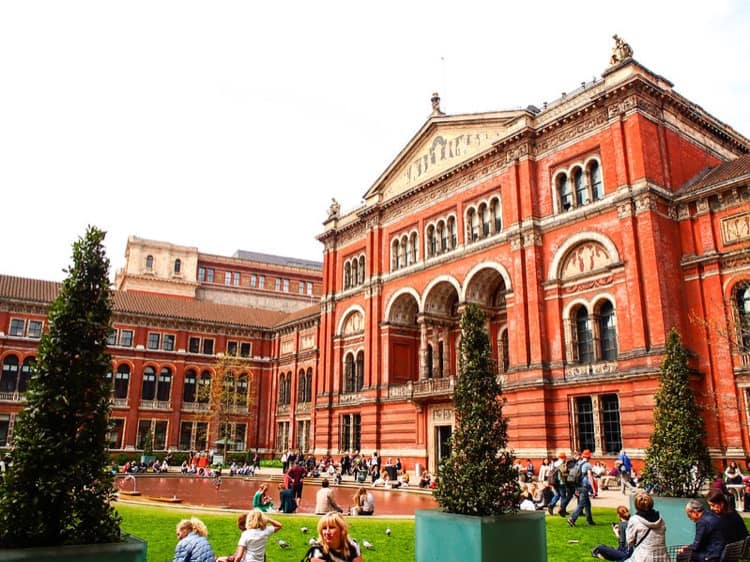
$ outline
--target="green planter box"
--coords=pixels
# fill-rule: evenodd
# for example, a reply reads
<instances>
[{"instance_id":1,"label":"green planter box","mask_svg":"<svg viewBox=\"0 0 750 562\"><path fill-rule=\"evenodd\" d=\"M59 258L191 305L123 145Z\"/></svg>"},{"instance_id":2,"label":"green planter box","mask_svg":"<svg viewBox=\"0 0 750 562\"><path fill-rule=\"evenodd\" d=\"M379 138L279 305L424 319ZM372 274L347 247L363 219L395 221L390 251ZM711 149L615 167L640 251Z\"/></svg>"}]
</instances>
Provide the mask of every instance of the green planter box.
<instances>
[{"instance_id":1,"label":"green planter box","mask_svg":"<svg viewBox=\"0 0 750 562\"><path fill-rule=\"evenodd\" d=\"M448 560L459 560L463 562L477 562L502 561L547 562L545 514L541 511L535 512L522 511L496 517L478 517L452 514L437 510L418 510L415 515L415 544L416 562L444 562Z\"/></svg>"},{"instance_id":2,"label":"green planter box","mask_svg":"<svg viewBox=\"0 0 750 562\"><path fill-rule=\"evenodd\" d=\"M692 544L695 534L695 524L686 516L685 507L690 498L678 498L657 496L653 496L654 504L654 509L658 511L666 524L666 542L667 546L676 545ZM631 514L635 514L635 509L633 505L634 496L630 496L630 506Z\"/></svg>"},{"instance_id":3,"label":"green planter box","mask_svg":"<svg viewBox=\"0 0 750 562\"><path fill-rule=\"evenodd\" d=\"M146 562L147 543L137 537L129 536L123 543L107 543L92 545L61 546L18 549L0 549L0 561L22 561L26 562L35 561L76 562Z\"/></svg>"}]
</instances>

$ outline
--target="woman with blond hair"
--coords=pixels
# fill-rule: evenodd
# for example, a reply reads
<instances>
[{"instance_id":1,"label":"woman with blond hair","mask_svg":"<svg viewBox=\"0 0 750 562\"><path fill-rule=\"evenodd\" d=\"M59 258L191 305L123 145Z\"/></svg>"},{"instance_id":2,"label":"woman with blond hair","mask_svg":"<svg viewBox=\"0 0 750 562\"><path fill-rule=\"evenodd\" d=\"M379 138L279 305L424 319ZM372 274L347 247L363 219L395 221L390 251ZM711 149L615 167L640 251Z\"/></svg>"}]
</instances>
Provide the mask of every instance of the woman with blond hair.
<instances>
[{"instance_id":1,"label":"woman with blond hair","mask_svg":"<svg viewBox=\"0 0 750 562\"><path fill-rule=\"evenodd\" d=\"M214 555L210 544L207 538L208 532L204 523L200 519L194 518L181 520L177 525L176 530L178 542L175 548L175 554L173 562L214 562Z\"/></svg>"},{"instance_id":2,"label":"woman with blond hair","mask_svg":"<svg viewBox=\"0 0 750 562\"><path fill-rule=\"evenodd\" d=\"M352 498L354 505L352 509L352 515L373 515L374 511L374 497L372 493L367 491L365 487L360 487Z\"/></svg>"},{"instance_id":3,"label":"woman with blond hair","mask_svg":"<svg viewBox=\"0 0 750 562\"><path fill-rule=\"evenodd\" d=\"M268 538L282 527L281 523L270 518L264 513L257 508L248 513L245 524L245 528L240 537L236 551L232 556L217 558L215 562L264 562L265 558L266 546Z\"/></svg>"},{"instance_id":4,"label":"woman with blond hair","mask_svg":"<svg viewBox=\"0 0 750 562\"><path fill-rule=\"evenodd\" d=\"M318 536L317 543L313 544L308 552L310 562L363 562L358 544L349 538L348 525L340 514L336 512L330 512L320 518L317 526Z\"/></svg>"}]
</instances>

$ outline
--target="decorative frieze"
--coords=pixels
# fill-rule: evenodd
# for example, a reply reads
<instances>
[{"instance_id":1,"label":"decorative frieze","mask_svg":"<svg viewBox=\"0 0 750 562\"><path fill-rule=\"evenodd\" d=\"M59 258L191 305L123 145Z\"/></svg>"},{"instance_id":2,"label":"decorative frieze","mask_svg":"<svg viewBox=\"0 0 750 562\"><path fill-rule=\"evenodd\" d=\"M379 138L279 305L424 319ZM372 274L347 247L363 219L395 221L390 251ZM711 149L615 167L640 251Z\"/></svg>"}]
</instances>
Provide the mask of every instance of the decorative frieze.
<instances>
[{"instance_id":1,"label":"decorative frieze","mask_svg":"<svg viewBox=\"0 0 750 562\"><path fill-rule=\"evenodd\" d=\"M725 245L729 245L750 239L750 213L741 213L721 220L721 230L722 240Z\"/></svg>"}]
</instances>

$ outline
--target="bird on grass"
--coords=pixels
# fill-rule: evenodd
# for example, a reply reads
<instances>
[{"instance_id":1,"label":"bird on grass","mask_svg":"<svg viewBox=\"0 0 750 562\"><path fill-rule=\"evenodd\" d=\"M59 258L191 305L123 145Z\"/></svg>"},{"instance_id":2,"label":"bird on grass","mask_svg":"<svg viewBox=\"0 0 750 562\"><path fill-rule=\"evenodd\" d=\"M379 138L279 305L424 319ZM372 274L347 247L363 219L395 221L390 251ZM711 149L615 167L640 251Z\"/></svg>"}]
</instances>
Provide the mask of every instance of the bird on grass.
<instances>
[{"instance_id":1,"label":"bird on grass","mask_svg":"<svg viewBox=\"0 0 750 562\"><path fill-rule=\"evenodd\" d=\"M316 544L316 540L313 538L312 537L309 541L309 544L312 545Z\"/></svg>"},{"instance_id":2,"label":"bird on grass","mask_svg":"<svg viewBox=\"0 0 750 562\"><path fill-rule=\"evenodd\" d=\"M306 527L301 527L300 530L303 534L307 534L308 532L308 528Z\"/></svg>"},{"instance_id":3,"label":"bird on grass","mask_svg":"<svg viewBox=\"0 0 750 562\"><path fill-rule=\"evenodd\" d=\"M283 549L289 548L290 545L285 541L281 539L279 539L278 542L279 547Z\"/></svg>"},{"instance_id":4,"label":"bird on grass","mask_svg":"<svg viewBox=\"0 0 750 562\"><path fill-rule=\"evenodd\" d=\"M362 542L363 546L367 549L369 550L373 550L374 549L374 545L368 542L367 540L363 539Z\"/></svg>"},{"instance_id":5,"label":"bird on grass","mask_svg":"<svg viewBox=\"0 0 750 562\"><path fill-rule=\"evenodd\" d=\"M388 536L392 535L391 534L391 530L392 529L388 528L385 530L385 534Z\"/></svg>"}]
</instances>

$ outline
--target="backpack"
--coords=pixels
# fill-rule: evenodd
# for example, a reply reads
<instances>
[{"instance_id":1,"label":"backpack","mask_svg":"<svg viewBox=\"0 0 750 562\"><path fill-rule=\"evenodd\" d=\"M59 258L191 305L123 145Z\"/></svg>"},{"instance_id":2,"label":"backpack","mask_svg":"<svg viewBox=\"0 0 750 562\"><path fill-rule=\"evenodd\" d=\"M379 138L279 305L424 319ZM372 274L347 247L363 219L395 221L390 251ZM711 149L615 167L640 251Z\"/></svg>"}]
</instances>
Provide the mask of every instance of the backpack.
<instances>
[{"instance_id":1,"label":"backpack","mask_svg":"<svg viewBox=\"0 0 750 562\"><path fill-rule=\"evenodd\" d=\"M547 482L552 486L556 486L560 483L559 479L560 471L560 467L553 466L549 471L547 478Z\"/></svg>"},{"instance_id":2,"label":"backpack","mask_svg":"<svg viewBox=\"0 0 750 562\"><path fill-rule=\"evenodd\" d=\"M572 466L568 466L568 470L566 478L566 484L571 485L580 486L582 479L582 466L584 461L582 460L577 462L573 461L568 461L574 463Z\"/></svg>"}]
</instances>

